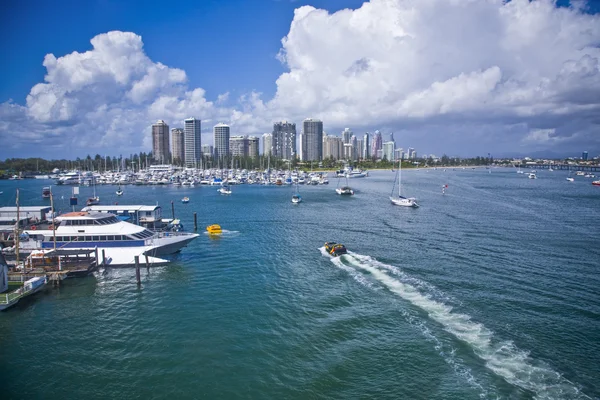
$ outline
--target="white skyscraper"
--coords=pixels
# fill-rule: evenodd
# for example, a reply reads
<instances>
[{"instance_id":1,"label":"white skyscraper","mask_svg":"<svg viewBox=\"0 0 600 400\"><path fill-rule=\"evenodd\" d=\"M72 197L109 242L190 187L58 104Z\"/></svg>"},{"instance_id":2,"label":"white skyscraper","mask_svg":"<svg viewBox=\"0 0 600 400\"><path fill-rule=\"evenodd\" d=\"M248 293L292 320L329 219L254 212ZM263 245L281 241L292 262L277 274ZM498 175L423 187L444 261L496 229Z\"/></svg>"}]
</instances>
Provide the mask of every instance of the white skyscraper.
<instances>
[{"instance_id":1,"label":"white skyscraper","mask_svg":"<svg viewBox=\"0 0 600 400\"><path fill-rule=\"evenodd\" d=\"M184 120L184 140L185 162L186 167L200 167L202 158L201 133L201 120L194 118L188 118Z\"/></svg>"},{"instance_id":2,"label":"white skyscraper","mask_svg":"<svg viewBox=\"0 0 600 400\"><path fill-rule=\"evenodd\" d=\"M262 135L263 155L265 155L266 156L272 154L272 134L270 133L265 133Z\"/></svg>"},{"instance_id":3,"label":"white skyscraper","mask_svg":"<svg viewBox=\"0 0 600 400\"><path fill-rule=\"evenodd\" d=\"M371 146L369 138L369 134L367 131L363 137L363 150L361 155L363 159L368 160L371 156Z\"/></svg>"},{"instance_id":4,"label":"white skyscraper","mask_svg":"<svg viewBox=\"0 0 600 400\"><path fill-rule=\"evenodd\" d=\"M229 156L229 150L230 128L228 125L221 123L218 124L213 127L214 141L214 155L216 159Z\"/></svg>"}]
</instances>

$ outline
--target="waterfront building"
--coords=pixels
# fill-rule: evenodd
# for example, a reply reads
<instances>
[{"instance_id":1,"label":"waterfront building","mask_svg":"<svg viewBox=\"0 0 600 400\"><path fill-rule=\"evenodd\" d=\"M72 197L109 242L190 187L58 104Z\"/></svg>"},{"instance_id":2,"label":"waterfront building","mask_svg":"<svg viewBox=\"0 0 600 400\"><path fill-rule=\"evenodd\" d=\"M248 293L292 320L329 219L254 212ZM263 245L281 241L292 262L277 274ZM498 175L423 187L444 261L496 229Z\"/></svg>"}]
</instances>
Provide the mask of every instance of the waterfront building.
<instances>
[{"instance_id":1,"label":"waterfront building","mask_svg":"<svg viewBox=\"0 0 600 400\"><path fill-rule=\"evenodd\" d=\"M382 141L382 137L380 131L376 130L373 135L372 145L371 149L371 153L375 158L380 159L381 159Z\"/></svg>"},{"instance_id":2,"label":"waterfront building","mask_svg":"<svg viewBox=\"0 0 600 400\"><path fill-rule=\"evenodd\" d=\"M231 156L236 157L246 157L248 153L248 141L246 136L240 136L231 136L229 140L229 149Z\"/></svg>"},{"instance_id":3,"label":"waterfront building","mask_svg":"<svg viewBox=\"0 0 600 400\"><path fill-rule=\"evenodd\" d=\"M169 127L164 120L159 120L154 124L152 126L153 158L161 163L169 162L170 158L169 135Z\"/></svg>"},{"instance_id":4,"label":"waterfront building","mask_svg":"<svg viewBox=\"0 0 600 400\"><path fill-rule=\"evenodd\" d=\"M213 127L214 143L214 157L217 159L229 156L229 150L230 128L228 125L221 123L218 124Z\"/></svg>"},{"instance_id":5,"label":"waterfront building","mask_svg":"<svg viewBox=\"0 0 600 400\"><path fill-rule=\"evenodd\" d=\"M351 138L353 135L352 131L348 128L345 128L344 131L342 131L341 135L343 143L346 144L350 143L351 142Z\"/></svg>"},{"instance_id":6,"label":"waterfront building","mask_svg":"<svg viewBox=\"0 0 600 400\"><path fill-rule=\"evenodd\" d=\"M389 141L382 144L382 158L387 159L385 160L390 161L394 160L394 155L395 143L391 141Z\"/></svg>"},{"instance_id":7,"label":"waterfront building","mask_svg":"<svg viewBox=\"0 0 600 400\"><path fill-rule=\"evenodd\" d=\"M202 148L202 156L205 157L212 157L213 155L213 146L208 144L204 144L201 148Z\"/></svg>"},{"instance_id":8,"label":"waterfront building","mask_svg":"<svg viewBox=\"0 0 600 400\"><path fill-rule=\"evenodd\" d=\"M255 136L249 136L248 139L248 156L254 159L259 157L259 138Z\"/></svg>"},{"instance_id":9,"label":"waterfront building","mask_svg":"<svg viewBox=\"0 0 600 400\"><path fill-rule=\"evenodd\" d=\"M363 140L359 139L355 139L355 158L357 161L361 159L364 152L364 145Z\"/></svg>"},{"instance_id":10,"label":"waterfront building","mask_svg":"<svg viewBox=\"0 0 600 400\"><path fill-rule=\"evenodd\" d=\"M405 158L404 151L404 149L402 148L397 148L395 151L395 159L397 160L401 160Z\"/></svg>"},{"instance_id":11,"label":"waterfront building","mask_svg":"<svg viewBox=\"0 0 600 400\"><path fill-rule=\"evenodd\" d=\"M363 146L361 154L362 158L366 160L370 158L371 154L370 142L369 138L369 134L368 132L364 134L363 139Z\"/></svg>"},{"instance_id":12,"label":"waterfront building","mask_svg":"<svg viewBox=\"0 0 600 400\"><path fill-rule=\"evenodd\" d=\"M185 164L186 167L196 167L201 166L202 155L201 146L201 120L194 118L188 118L184 120Z\"/></svg>"},{"instance_id":13,"label":"waterfront building","mask_svg":"<svg viewBox=\"0 0 600 400\"><path fill-rule=\"evenodd\" d=\"M343 146L343 158L346 160L354 160L354 146L350 143L344 143Z\"/></svg>"},{"instance_id":14,"label":"waterfront building","mask_svg":"<svg viewBox=\"0 0 600 400\"><path fill-rule=\"evenodd\" d=\"M343 143L341 137L334 136L324 135L323 140L323 159L329 159L338 160L342 158L343 152Z\"/></svg>"},{"instance_id":15,"label":"waterfront building","mask_svg":"<svg viewBox=\"0 0 600 400\"><path fill-rule=\"evenodd\" d=\"M407 151L407 158L410 159L415 159L416 157L416 153L414 148L410 148L410 146Z\"/></svg>"},{"instance_id":16,"label":"waterfront building","mask_svg":"<svg viewBox=\"0 0 600 400\"><path fill-rule=\"evenodd\" d=\"M308 118L303 121L303 131L301 140L302 156L303 161L320 161L323 156L323 122L317 119L312 119Z\"/></svg>"},{"instance_id":17,"label":"waterfront building","mask_svg":"<svg viewBox=\"0 0 600 400\"><path fill-rule=\"evenodd\" d=\"M285 121L281 122L278 122L273 125L272 140L272 154L276 157L289 160L295 157L297 153L296 148L296 124Z\"/></svg>"},{"instance_id":18,"label":"waterfront building","mask_svg":"<svg viewBox=\"0 0 600 400\"><path fill-rule=\"evenodd\" d=\"M582 154L582 159L583 161L587 161L588 159L588 153L587 151L583 151Z\"/></svg>"},{"instance_id":19,"label":"waterfront building","mask_svg":"<svg viewBox=\"0 0 600 400\"><path fill-rule=\"evenodd\" d=\"M180 128L173 128L171 131L172 155L172 164L182 164L185 159L185 153L184 130Z\"/></svg>"},{"instance_id":20,"label":"waterfront building","mask_svg":"<svg viewBox=\"0 0 600 400\"><path fill-rule=\"evenodd\" d=\"M267 156L268 155L272 154L272 134L270 133L264 133L262 136L263 155Z\"/></svg>"}]
</instances>

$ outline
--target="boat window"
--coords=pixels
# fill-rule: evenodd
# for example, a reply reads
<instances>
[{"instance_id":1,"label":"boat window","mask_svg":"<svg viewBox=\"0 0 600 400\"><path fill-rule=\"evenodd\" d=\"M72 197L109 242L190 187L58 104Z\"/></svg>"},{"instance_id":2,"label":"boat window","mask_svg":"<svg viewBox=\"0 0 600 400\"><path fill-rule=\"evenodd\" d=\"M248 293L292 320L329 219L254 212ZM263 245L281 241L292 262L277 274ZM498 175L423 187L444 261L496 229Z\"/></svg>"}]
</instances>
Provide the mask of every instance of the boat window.
<instances>
[{"instance_id":1,"label":"boat window","mask_svg":"<svg viewBox=\"0 0 600 400\"><path fill-rule=\"evenodd\" d=\"M85 240L88 241L92 241L92 236L85 236Z\"/></svg>"},{"instance_id":2,"label":"boat window","mask_svg":"<svg viewBox=\"0 0 600 400\"><path fill-rule=\"evenodd\" d=\"M144 237L141 233L137 233L132 236L138 239L143 239Z\"/></svg>"},{"instance_id":3,"label":"boat window","mask_svg":"<svg viewBox=\"0 0 600 400\"><path fill-rule=\"evenodd\" d=\"M65 225L68 226L72 225L71 224L71 221L67 220L69 221L65 221Z\"/></svg>"},{"instance_id":4,"label":"boat window","mask_svg":"<svg viewBox=\"0 0 600 400\"><path fill-rule=\"evenodd\" d=\"M114 235L109 235L108 237L107 235L107 240L112 241L116 240L115 239Z\"/></svg>"},{"instance_id":5,"label":"boat window","mask_svg":"<svg viewBox=\"0 0 600 400\"><path fill-rule=\"evenodd\" d=\"M93 236L92 239L94 241L98 241L99 240L99 236Z\"/></svg>"}]
</instances>

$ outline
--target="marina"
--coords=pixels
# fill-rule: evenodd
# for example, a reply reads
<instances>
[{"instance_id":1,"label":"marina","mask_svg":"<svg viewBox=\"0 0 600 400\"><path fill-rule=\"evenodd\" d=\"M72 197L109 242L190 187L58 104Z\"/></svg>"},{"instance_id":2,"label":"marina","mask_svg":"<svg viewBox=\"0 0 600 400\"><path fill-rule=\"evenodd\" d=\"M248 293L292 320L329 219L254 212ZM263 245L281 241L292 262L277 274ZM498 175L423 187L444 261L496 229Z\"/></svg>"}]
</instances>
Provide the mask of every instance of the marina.
<instances>
[{"instance_id":1,"label":"marina","mask_svg":"<svg viewBox=\"0 0 600 400\"><path fill-rule=\"evenodd\" d=\"M597 257L598 230L585 228L585 221L598 217L600 191L583 175L567 183L568 171L537 170L535 181L509 168L403 170L402 191L420 200L418 208L396 207L388 201L397 171L370 171L368 177L351 181L356 194L343 199L328 185L300 185L303 201L299 206L289 201L299 186L238 184L231 196L221 196L214 186L129 185L123 196L117 196L112 185L98 185L95 190L107 209L89 209L105 218L110 214L138 224L148 211L153 222L174 217L193 232L195 215L201 228L219 224L193 240L179 252L158 257L170 263L147 268L144 254L135 254L130 268L102 266L83 278L61 280L57 287L49 277L45 288L0 314L0 328L9 332L0 357L13 360L7 377L8 392L40 397L42 389L25 385L21 370L55 362L34 339L41 329L70 363L60 370L60 387L76 395L96 391L115 397L160 396L180 390L189 394L202 384L202 394L210 398L235 397L242 393L250 397L289 398L316 390L324 396L354 398L360 393L384 390L403 398L596 398L600 391L596 378L600 361L600 340L593 315L599 312ZM21 207L39 207L42 180L2 181L4 206L14 205L14 187L21 187ZM71 186L52 187L57 215L70 213ZM325 240L343 243L348 252L332 258L323 254ZM52 370L36 367L36 377L46 383L55 381ZM80 380L81 372L93 365L98 379ZM174 363L195 375L168 375ZM101 362L102 354L114 354L110 368ZM83 186L79 198L91 197L93 188ZM106 378L120 393L106 391ZM41 208L31 209L30 217L41 217ZM75 331L78 340L61 341ZM425 381L446 382L441 386L427 385ZM188 205L178 201L189 196ZM394 376L379 373L383 368Z\"/></svg>"}]
</instances>

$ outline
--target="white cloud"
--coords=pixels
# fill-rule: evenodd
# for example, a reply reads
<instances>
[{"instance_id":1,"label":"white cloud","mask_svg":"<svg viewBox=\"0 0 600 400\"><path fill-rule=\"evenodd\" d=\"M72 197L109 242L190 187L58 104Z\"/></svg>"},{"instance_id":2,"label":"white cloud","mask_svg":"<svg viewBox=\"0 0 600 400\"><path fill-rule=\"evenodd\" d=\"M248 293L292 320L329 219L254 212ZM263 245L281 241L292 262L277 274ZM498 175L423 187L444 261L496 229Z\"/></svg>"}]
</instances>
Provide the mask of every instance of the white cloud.
<instances>
[{"instance_id":1,"label":"white cloud","mask_svg":"<svg viewBox=\"0 0 600 400\"><path fill-rule=\"evenodd\" d=\"M571 8L557 8L552 0L501 0L371 0L358 9L330 13L307 5L297 8L278 57L289 70L276 79L277 92L270 100L253 91L231 102L228 91L209 101L203 88L190 88L185 71L149 59L143 49L142 38L134 33L113 31L93 37L91 50L57 57L51 54L45 56L46 78L31 89L24 107L8 101L0 106L0 136L19 132L25 141L32 142L54 135L89 152L105 152L117 147L125 152L149 150L149 125L160 118L175 126L186 117L197 116L207 123L227 122L237 134L268 131L275 120L286 119L299 123L308 116L324 119L327 131L333 133L349 125L355 131L380 129L401 132L399 142L430 152L469 150L481 153L498 143L495 151L511 151L516 142L524 152L560 144L562 149L600 146L597 133L600 111L600 17L584 13L585 5L580 1Z\"/></svg>"}]
</instances>

